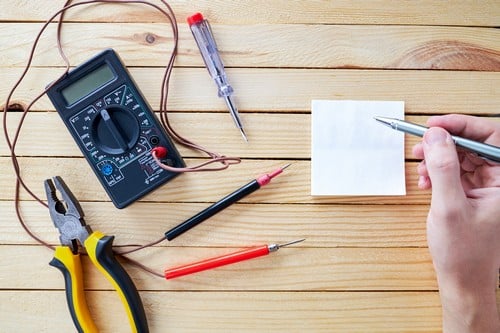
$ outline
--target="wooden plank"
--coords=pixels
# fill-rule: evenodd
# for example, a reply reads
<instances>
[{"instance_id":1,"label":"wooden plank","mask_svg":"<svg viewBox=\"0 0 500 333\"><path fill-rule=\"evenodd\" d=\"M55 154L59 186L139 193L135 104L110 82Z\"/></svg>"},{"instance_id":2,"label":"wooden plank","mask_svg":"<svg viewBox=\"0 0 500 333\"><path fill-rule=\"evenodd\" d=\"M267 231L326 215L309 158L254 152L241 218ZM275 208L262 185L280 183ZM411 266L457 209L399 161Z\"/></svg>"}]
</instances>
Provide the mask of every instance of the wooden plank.
<instances>
[{"instance_id":1,"label":"wooden plank","mask_svg":"<svg viewBox=\"0 0 500 333\"><path fill-rule=\"evenodd\" d=\"M441 332L441 313L438 293L434 292L354 292L297 293L263 292L248 293L234 292L142 292L141 296L145 307L151 332L218 332L222 331L237 332L329 332ZM60 291L0 291L0 320L4 329L10 332L44 332L73 331L74 327L66 307L64 293ZM101 332L112 332L125 331L128 324L122 311L120 302L111 291L101 292L92 291L87 293L88 301L91 305L91 311Z\"/></svg>"},{"instance_id":2,"label":"wooden plank","mask_svg":"<svg viewBox=\"0 0 500 333\"><path fill-rule=\"evenodd\" d=\"M311 114L242 114L249 140L248 144L242 140L240 134L227 113L205 113L201 114L185 113L172 113L169 117L171 124L178 133L187 137L191 140L223 155L245 158L296 159L310 159L311 133ZM26 117L21 134L16 146L16 151L19 156L82 156L81 152L57 113L53 112L46 113L32 112ZM406 134L405 149L406 159L412 159L412 146L422 139ZM10 133L13 134L18 125L21 113L8 113L7 122ZM180 154L185 158L195 158L204 157L201 153L177 144ZM0 156L10 156L10 152L4 140L0 147ZM425 124L426 117L407 117L408 121ZM380 130L386 130L382 125Z\"/></svg>"},{"instance_id":3,"label":"wooden plank","mask_svg":"<svg viewBox=\"0 0 500 333\"><path fill-rule=\"evenodd\" d=\"M300 158L307 158L310 154L309 115L263 114L250 114L242 116L250 144L243 141L228 112L216 114L182 114L171 114L170 119L172 125L179 134L189 136L189 140L199 143L213 151L217 151L225 156L246 157L255 157L288 158L292 156ZM19 155L36 156L81 156L79 149L57 113L52 112L48 113L32 113L27 116L24 125L24 131L29 131L30 135L21 135L16 148ZM180 153L184 157L205 157L200 152L177 145ZM15 118L19 119L20 113L8 114L12 121L8 123L13 132L16 123ZM0 148L0 155L9 155L6 144L2 144ZM292 137L290 133L296 133Z\"/></svg>"},{"instance_id":4,"label":"wooden plank","mask_svg":"<svg viewBox=\"0 0 500 333\"><path fill-rule=\"evenodd\" d=\"M492 28L448 27L329 25L288 25L270 24L238 25L212 25L225 67L290 67L323 68L423 69L500 71L500 30ZM78 64L104 49L111 46L119 52L128 66L165 66L173 46L171 32L166 24L134 23L120 25L101 23L70 23L64 26L63 36L67 36L64 45L67 55L73 64ZM0 23L0 37L3 41L0 51L2 55L2 66L24 66L33 40L40 28L40 24L30 23L20 24ZM176 66L205 66L187 24L180 24L179 29L179 48ZM43 35L33 62L34 66L62 66L56 45L56 26L51 26Z\"/></svg>"},{"instance_id":5,"label":"wooden plank","mask_svg":"<svg viewBox=\"0 0 500 333\"><path fill-rule=\"evenodd\" d=\"M396 6L393 1L365 1L361 0L311 1L306 5L299 1L278 0L280 1L246 0L231 1L209 0L196 1L196 5L180 0L169 1L179 22L184 22L185 18L197 11L203 12L212 23L252 24L271 23L337 24L390 24L425 25L500 26L500 10L495 0L468 1L453 2L453 6L444 1L425 0L416 2L408 1ZM145 6L92 5L69 11L66 18L70 21L92 20L102 22L165 22L164 17L156 11ZM64 0L51 1L45 4L32 1L15 0L4 4L4 8L0 14L0 20L13 21L43 21L64 5Z\"/></svg>"},{"instance_id":6,"label":"wooden plank","mask_svg":"<svg viewBox=\"0 0 500 333\"><path fill-rule=\"evenodd\" d=\"M245 112L310 112L311 99L396 100L405 101L407 114L467 113L476 114L499 114L497 105L500 105L500 73L485 72L445 71L416 71L293 69L228 69L228 75L235 90L235 100L242 114L243 121L248 121ZM217 97L216 88L206 70L202 68L177 68L173 71L168 106L171 111L220 111L228 114L227 108L222 100ZM56 79L60 73L60 69L33 68L13 96L13 100L26 104L42 91L46 85ZM158 110L159 106L161 79L163 75L163 68L133 68L129 71L153 109ZM0 86L0 105L4 105L8 93L20 74L20 68L2 68L2 76L5 83ZM33 110L55 110L48 98L44 97L34 105ZM191 119L190 124L200 125L195 119ZM226 124L233 125L229 119Z\"/></svg>"},{"instance_id":7,"label":"wooden plank","mask_svg":"<svg viewBox=\"0 0 500 333\"><path fill-rule=\"evenodd\" d=\"M307 240L298 247L290 247L268 256L170 280L154 276L126 263L124 265L139 290L153 291L157 290L188 291L197 290L210 291L355 291L419 291L437 290L436 280L430 256L426 248L313 248L314 244ZM13 246L1 245L0 251L2 259L0 274L0 289L29 289L40 290L64 288L63 278L58 270L48 265L54 252L39 246ZM240 250L241 248L174 247L170 245L166 247L158 247L146 249L129 256L160 273L165 269ZM111 284L92 265L86 256L84 261L85 281L86 288L93 290L112 290ZM259 245L267 243L248 243L243 246Z\"/></svg>"},{"instance_id":8,"label":"wooden plank","mask_svg":"<svg viewBox=\"0 0 500 333\"><path fill-rule=\"evenodd\" d=\"M352 205L311 205L257 204L251 204L235 204L170 242L164 242L163 245L188 246L229 246L238 247L242 245L307 238L305 245L317 247L426 247L425 223L429 205L367 205L357 206L354 210ZM137 203L123 210L114 209L110 203L90 202L81 202L86 214L86 221L96 230L116 234L116 245L136 244L146 244L162 237L165 232L205 208L209 204L201 203ZM58 244L58 236L46 208L35 202L20 202L22 217L31 230L42 239L53 244ZM0 209L2 217L0 244L36 244L25 232L18 222L13 203L9 201L0 201ZM74 194L79 195L78 187Z\"/></svg>"},{"instance_id":9,"label":"wooden plank","mask_svg":"<svg viewBox=\"0 0 500 333\"><path fill-rule=\"evenodd\" d=\"M216 174L212 173L188 173L181 175L145 197L140 201L151 202L214 202L260 175L271 171L280 166L293 162L292 166L283 174L266 187L241 200L245 203L278 203L325 204L329 203L386 204L428 204L431 192L419 190L417 184L418 176L416 172L417 163L406 163L406 196L319 196L311 197L310 192L310 161L280 160L245 160L240 164ZM45 197L42 185L43 180L58 175L62 176L74 189L75 194L81 201L110 201L102 187L86 162L83 158L52 158L24 158L20 160L21 169L26 183L38 196ZM2 190L0 194L0 199L9 200L13 199L15 183L13 176L13 170L9 159L0 157L0 165L4 171L0 176L0 183ZM24 200L32 200L26 193L22 193L20 197ZM191 165L195 160L187 160Z\"/></svg>"},{"instance_id":10,"label":"wooden plank","mask_svg":"<svg viewBox=\"0 0 500 333\"><path fill-rule=\"evenodd\" d=\"M159 273L165 268L235 251L244 246L288 241L304 237L306 241L272 255L169 281L153 276L122 260L140 291L152 332L369 332L441 332L441 310L435 274L426 243L426 221L431 192L417 189L416 163L411 154L411 147L421 139L405 136L407 196L371 197L310 197L310 104L312 99L404 100L407 120L422 123L431 115L452 113L473 114L492 118L500 113L500 9L496 0L449 2L427 0L402 2L349 0L325 1L200 0L194 5L184 0L171 0L180 23L179 53L171 82L169 106L173 127L194 141L225 154L243 157L242 163L220 173L184 174L122 211L114 208L46 97L42 98L29 114L17 148L25 181L44 199L42 180L58 174L63 176L82 203L87 222L95 229L116 236L116 251L132 244L144 244L160 238L164 232L262 173L291 162L292 166L265 188L249 196L176 239L129 255ZM14 175L5 141L0 140L0 267L0 332L74 332L65 299L63 278L58 270L48 265L54 252L37 244L20 226L14 208ZM170 29L164 18L140 5L100 5L72 12L63 33L64 46L74 66L111 44L121 55L153 108L158 109L160 79L172 44ZM11 0L0 11L0 64L3 82L0 86L0 107L26 61L27 51L42 21L66 0L38 1ZM196 11L202 11L212 24L251 143L244 144L208 74L184 18ZM84 258L86 295L101 332L120 332L129 330L123 307L108 281ZM55 25L51 26L38 48L33 68L14 96L14 102L26 103L57 77L62 63L54 46ZM23 192L20 204L22 214L33 233L53 244L58 244L57 233L45 208ZM189 164L199 161L199 153L179 147ZM12 133L20 114L9 111L8 130Z\"/></svg>"}]
</instances>

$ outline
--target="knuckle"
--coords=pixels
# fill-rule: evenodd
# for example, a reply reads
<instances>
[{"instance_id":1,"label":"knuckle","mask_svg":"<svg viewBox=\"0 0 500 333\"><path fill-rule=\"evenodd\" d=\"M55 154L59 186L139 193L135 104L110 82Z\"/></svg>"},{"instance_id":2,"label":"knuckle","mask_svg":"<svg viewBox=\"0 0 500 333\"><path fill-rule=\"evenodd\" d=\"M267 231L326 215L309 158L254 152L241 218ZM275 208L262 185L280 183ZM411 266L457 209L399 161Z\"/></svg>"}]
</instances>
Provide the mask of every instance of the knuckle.
<instances>
[{"instance_id":1,"label":"knuckle","mask_svg":"<svg viewBox=\"0 0 500 333\"><path fill-rule=\"evenodd\" d=\"M455 156L448 154L442 154L435 157L436 158L426 159L425 163L429 169L439 170L442 172L453 172L457 170L458 170L458 159L456 155Z\"/></svg>"}]
</instances>

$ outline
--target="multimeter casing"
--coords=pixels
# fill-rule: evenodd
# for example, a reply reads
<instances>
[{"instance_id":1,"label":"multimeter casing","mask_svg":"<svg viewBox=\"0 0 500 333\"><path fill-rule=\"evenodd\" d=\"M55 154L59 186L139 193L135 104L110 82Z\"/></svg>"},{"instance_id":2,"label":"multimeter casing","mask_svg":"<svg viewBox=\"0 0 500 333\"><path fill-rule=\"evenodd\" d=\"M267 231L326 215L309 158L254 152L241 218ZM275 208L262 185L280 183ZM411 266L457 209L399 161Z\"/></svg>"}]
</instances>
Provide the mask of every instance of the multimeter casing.
<instances>
[{"instance_id":1,"label":"multimeter casing","mask_svg":"<svg viewBox=\"0 0 500 333\"><path fill-rule=\"evenodd\" d=\"M127 70L114 50L108 48L69 72L62 78L48 88L47 94L85 157L116 207L123 208L178 175L178 173L170 172L159 167L152 157L151 150L156 147L163 147L167 149L167 156L162 158L163 162L174 167L185 167L184 161L140 92ZM92 81L102 81L97 83Z\"/></svg>"}]
</instances>

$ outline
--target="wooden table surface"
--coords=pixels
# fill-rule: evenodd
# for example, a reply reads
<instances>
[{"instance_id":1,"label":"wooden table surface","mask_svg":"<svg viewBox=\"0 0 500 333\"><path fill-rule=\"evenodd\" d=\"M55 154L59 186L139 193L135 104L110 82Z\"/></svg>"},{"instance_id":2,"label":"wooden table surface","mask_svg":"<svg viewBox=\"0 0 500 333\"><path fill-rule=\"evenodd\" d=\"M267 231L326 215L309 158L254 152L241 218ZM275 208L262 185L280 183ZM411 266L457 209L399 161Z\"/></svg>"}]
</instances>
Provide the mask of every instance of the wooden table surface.
<instances>
[{"instance_id":1,"label":"wooden table surface","mask_svg":"<svg viewBox=\"0 0 500 333\"><path fill-rule=\"evenodd\" d=\"M412 159L411 148L417 139L406 136L406 196L372 197L311 197L310 192L311 99L404 100L407 120L423 123L429 115L455 113L494 116L500 114L500 5L499 1L289 1L285 0L197 1L173 0L171 4L179 21L179 51L172 77L169 104L172 127L194 141L226 155L242 157L242 163L222 172L183 174L122 211L113 206L46 96L29 113L16 149L27 185L43 198L43 180L54 175L62 176L82 203L88 225L116 237L115 244L143 244L160 238L164 232L259 175L291 162L292 166L270 184L176 239L130 255L158 272L170 266L230 252L251 245L288 241L305 237L307 241L269 256L168 281L123 263L140 291L152 332L440 332L441 312L436 280L426 243L425 222L431 193L417 189L416 160ZM0 141L0 255L0 332L74 332L65 298L63 276L48 264L54 253L31 239L22 229L14 211L14 174L5 140ZM163 17L145 6L100 4L69 11L62 41L73 66L110 46L119 53L152 107L158 111L161 76L172 47L172 34ZM42 23L65 2L12 0L4 1L0 15L0 90L1 104L26 63L28 51ZM250 141L244 144L206 70L184 18L199 10L210 20ZM99 328L104 332L130 331L121 302L106 279L84 259L85 281L89 306ZM14 101L25 105L63 70L55 45L55 25L44 33L29 74L14 96ZM59 240L46 209L23 192L21 196L21 212L34 234L55 245ZM187 163L197 162L201 155L178 145ZM14 110L8 114L8 129L12 132L21 116Z\"/></svg>"}]
</instances>

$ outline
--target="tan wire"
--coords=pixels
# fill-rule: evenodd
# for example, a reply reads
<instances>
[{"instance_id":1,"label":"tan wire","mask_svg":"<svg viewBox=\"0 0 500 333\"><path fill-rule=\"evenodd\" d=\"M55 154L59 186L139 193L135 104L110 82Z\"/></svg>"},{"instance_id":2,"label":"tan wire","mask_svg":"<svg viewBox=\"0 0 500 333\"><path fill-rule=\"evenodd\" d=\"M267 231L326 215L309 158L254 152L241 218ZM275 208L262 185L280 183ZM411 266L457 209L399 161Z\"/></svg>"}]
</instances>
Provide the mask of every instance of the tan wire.
<instances>
[{"instance_id":1,"label":"tan wire","mask_svg":"<svg viewBox=\"0 0 500 333\"><path fill-rule=\"evenodd\" d=\"M23 180L19 163L15 150L26 116L33 105L57 82L67 74L70 68L69 60L64 52L61 40L61 35L64 15L69 9L80 6L101 3L132 3L148 5L161 12L168 20L172 29L174 46L163 77L162 82L160 101L160 119L168 134L177 142L190 148L202 151L212 159L191 167L175 168L165 165L153 154L153 157L160 167L169 171L174 172L215 171L225 169L232 164L239 163L241 159L234 157L227 157L210 151L179 135L172 127L167 116L167 103L170 79L177 53L178 41L178 29L175 15L170 5L165 0L160 0L167 9L163 9L157 5L144 0L93 0L71 3L73 0L67 0L63 7L50 17L44 24L36 36L32 47L29 53L27 63L21 75L8 94L3 109L3 115L2 119L4 136L10 151L10 157L15 172L16 180L14 199L16 214L21 225L28 235L41 244L53 250L53 246L33 233L22 217L20 205L20 191L21 187L35 200L47 208L47 204L32 191ZM45 30L58 16L59 18L57 29L57 49L65 64L64 72L52 83L48 86L25 107L21 106L22 114L12 138L7 129L7 120L12 98L16 90L30 69L38 43ZM158 273L138 262L129 258L124 257L124 255L158 244L166 238L165 237L144 245L122 245L135 247L132 249L120 252L114 251L134 265L154 275L163 277L163 274ZM220 163L220 167L205 167L213 163Z\"/></svg>"}]
</instances>

